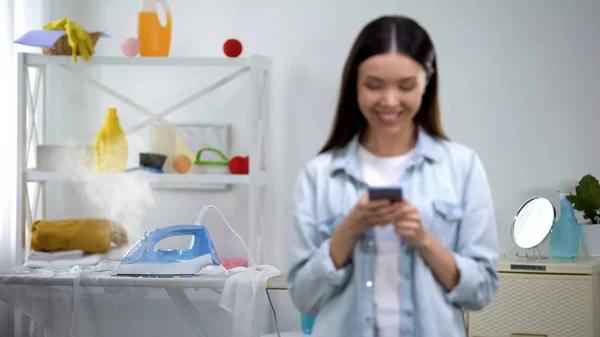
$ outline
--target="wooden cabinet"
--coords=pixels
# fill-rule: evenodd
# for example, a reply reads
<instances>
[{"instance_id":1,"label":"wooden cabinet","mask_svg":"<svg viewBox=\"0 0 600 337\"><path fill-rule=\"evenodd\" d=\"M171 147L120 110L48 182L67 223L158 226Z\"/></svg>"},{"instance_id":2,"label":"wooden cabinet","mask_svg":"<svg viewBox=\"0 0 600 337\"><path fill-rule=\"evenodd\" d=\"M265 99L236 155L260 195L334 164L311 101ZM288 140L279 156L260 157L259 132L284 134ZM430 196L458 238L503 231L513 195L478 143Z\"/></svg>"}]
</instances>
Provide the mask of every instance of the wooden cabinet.
<instances>
[{"instance_id":1,"label":"wooden cabinet","mask_svg":"<svg viewBox=\"0 0 600 337\"><path fill-rule=\"evenodd\" d=\"M468 312L467 323L470 337L525 337L530 336L543 337L600 337L600 260L585 260L560 262L549 260L537 261L505 260L499 263L500 283L499 292L490 305L480 312Z\"/></svg>"}]
</instances>

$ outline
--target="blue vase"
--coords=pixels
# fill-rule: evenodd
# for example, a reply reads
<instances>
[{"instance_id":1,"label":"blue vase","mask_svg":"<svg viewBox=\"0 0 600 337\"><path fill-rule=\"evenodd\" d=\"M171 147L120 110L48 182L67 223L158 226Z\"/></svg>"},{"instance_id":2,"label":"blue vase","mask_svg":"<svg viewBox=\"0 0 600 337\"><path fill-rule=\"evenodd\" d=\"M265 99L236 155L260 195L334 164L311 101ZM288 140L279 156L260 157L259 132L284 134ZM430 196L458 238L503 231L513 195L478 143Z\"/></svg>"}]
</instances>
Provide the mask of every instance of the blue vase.
<instances>
[{"instance_id":1,"label":"blue vase","mask_svg":"<svg viewBox=\"0 0 600 337\"><path fill-rule=\"evenodd\" d=\"M573 206L570 201L566 199L566 194L560 192L560 216L556 221L550 236L550 248L552 259L575 259L579 255L580 239L580 227L578 221L575 216Z\"/></svg>"}]
</instances>

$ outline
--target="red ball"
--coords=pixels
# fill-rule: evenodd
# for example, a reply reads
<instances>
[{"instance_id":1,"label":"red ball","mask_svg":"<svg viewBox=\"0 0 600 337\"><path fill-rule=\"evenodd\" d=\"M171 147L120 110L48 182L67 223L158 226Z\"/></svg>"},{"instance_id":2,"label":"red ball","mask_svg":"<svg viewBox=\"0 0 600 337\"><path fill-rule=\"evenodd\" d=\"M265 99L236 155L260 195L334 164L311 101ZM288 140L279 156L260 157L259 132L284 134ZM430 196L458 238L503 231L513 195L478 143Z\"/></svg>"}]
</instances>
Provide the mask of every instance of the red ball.
<instances>
[{"instance_id":1,"label":"red ball","mask_svg":"<svg viewBox=\"0 0 600 337\"><path fill-rule=\"evenodd\" d=\"M235 57L239 56L242 52L242 45L240 41L236 39L229 39L224 43L223 48L223 50L226 56L231 57Z\"/></svg>"}]
</instances>

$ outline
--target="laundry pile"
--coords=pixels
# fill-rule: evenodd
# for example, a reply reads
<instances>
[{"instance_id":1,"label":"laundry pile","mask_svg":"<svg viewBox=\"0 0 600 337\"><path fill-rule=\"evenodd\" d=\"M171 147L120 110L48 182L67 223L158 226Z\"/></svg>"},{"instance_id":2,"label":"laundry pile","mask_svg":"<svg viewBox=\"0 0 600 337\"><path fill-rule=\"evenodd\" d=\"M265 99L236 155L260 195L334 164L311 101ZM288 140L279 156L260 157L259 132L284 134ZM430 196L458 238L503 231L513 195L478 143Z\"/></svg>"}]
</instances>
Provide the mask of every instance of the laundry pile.
<instances>
[{"instance_id":1,"label":"laundry pile","mask_svg":"<svg viewBox=\"0 0 600 337\"><path fill-rule=\"evenodd\" d=\"M32 225L31 240L31 252L28 259L24 264L25 267L34 268L57 267L88 266L97 264L102 260L119 260L126 252L128 241L127 231L121 224L107 219L86 218L82 219L46 220L37 221Z\"/></svg>"}]
</instances>

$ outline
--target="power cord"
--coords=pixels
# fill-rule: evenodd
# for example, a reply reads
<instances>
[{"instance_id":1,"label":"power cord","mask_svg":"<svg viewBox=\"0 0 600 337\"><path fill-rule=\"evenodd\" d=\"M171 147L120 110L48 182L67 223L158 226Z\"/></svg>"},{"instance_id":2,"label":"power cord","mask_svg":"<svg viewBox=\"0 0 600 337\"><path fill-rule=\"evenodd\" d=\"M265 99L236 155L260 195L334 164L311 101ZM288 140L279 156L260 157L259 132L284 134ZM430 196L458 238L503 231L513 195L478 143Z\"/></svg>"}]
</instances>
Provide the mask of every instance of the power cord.
<instances>
[{"instance_id":1,"label":"power cord","mask_svg":"<svg viewBox=\"0 0 600 337\"><path fill-rule=\"evenodd\" d=\"M252 262L252 265L256 266L256 263L244 241L235 230L231 226L223 214L216 206L212 205L203 205L202 209L196 218L196 225L202 225L202 219L208 210L212 208L219 214L227 226L240 241L244 247L248 256ZM275 330L277 333L277 337L281 337L281 334L279 332L279 325L277 322L277 314L275 311L275 307L271 299L271 295L269 293L269 289L266 289L267 295L267 299L269 300L269 304L273 313L273 318L275 322Z\"/></svg>"},{"instance_id":2,"label":"power cord","mask_svg":"<svg viewBox=\"0 0 600 337\"><path fill-rule=\"evenodd\" d=\"M249 258L253 266L256 266L256 263L244 241L228 222L225 217L216 206L212 205L204 205L202 209L197 216L195 224L201 225L201 220L207 211L211 208L217 211L221 216L227 226L240 241L244 247Z\"/></svg>"},{"instance_id":3,"label":"power cord","mask_svg":"<svg viewBox=\"0 0 600 337\"><path fill-rule=\"evenodd\" d=\"M228 227L240 241L244 247L249 258L255 267L256 263L253 258L247 246L244 241L228 222L225 217L216 206L212 205L204 205L202 209L199 213L194 224L201 225L201 220L207 211L212 208L218 212L222 218L225 223ZM275 309L272 301L270 296L269 289L266 290L267 297L273 314L277 336L281 337L278 325L277 317Z\"/></svg>"},{"instance_id":4,"label":"power cord","mask_svg":"<svg viewBox=\"0 0 600 337\"><path fill-rule=\"evenodd\" d=\"M271 309L273 313L274 321L275 325L276 333L278 337L281 337L278 325L277 317L275 309L273 304L269 293L269 289L266 289L266 292L267 296Z\"/></svg>"}]
</instances>

